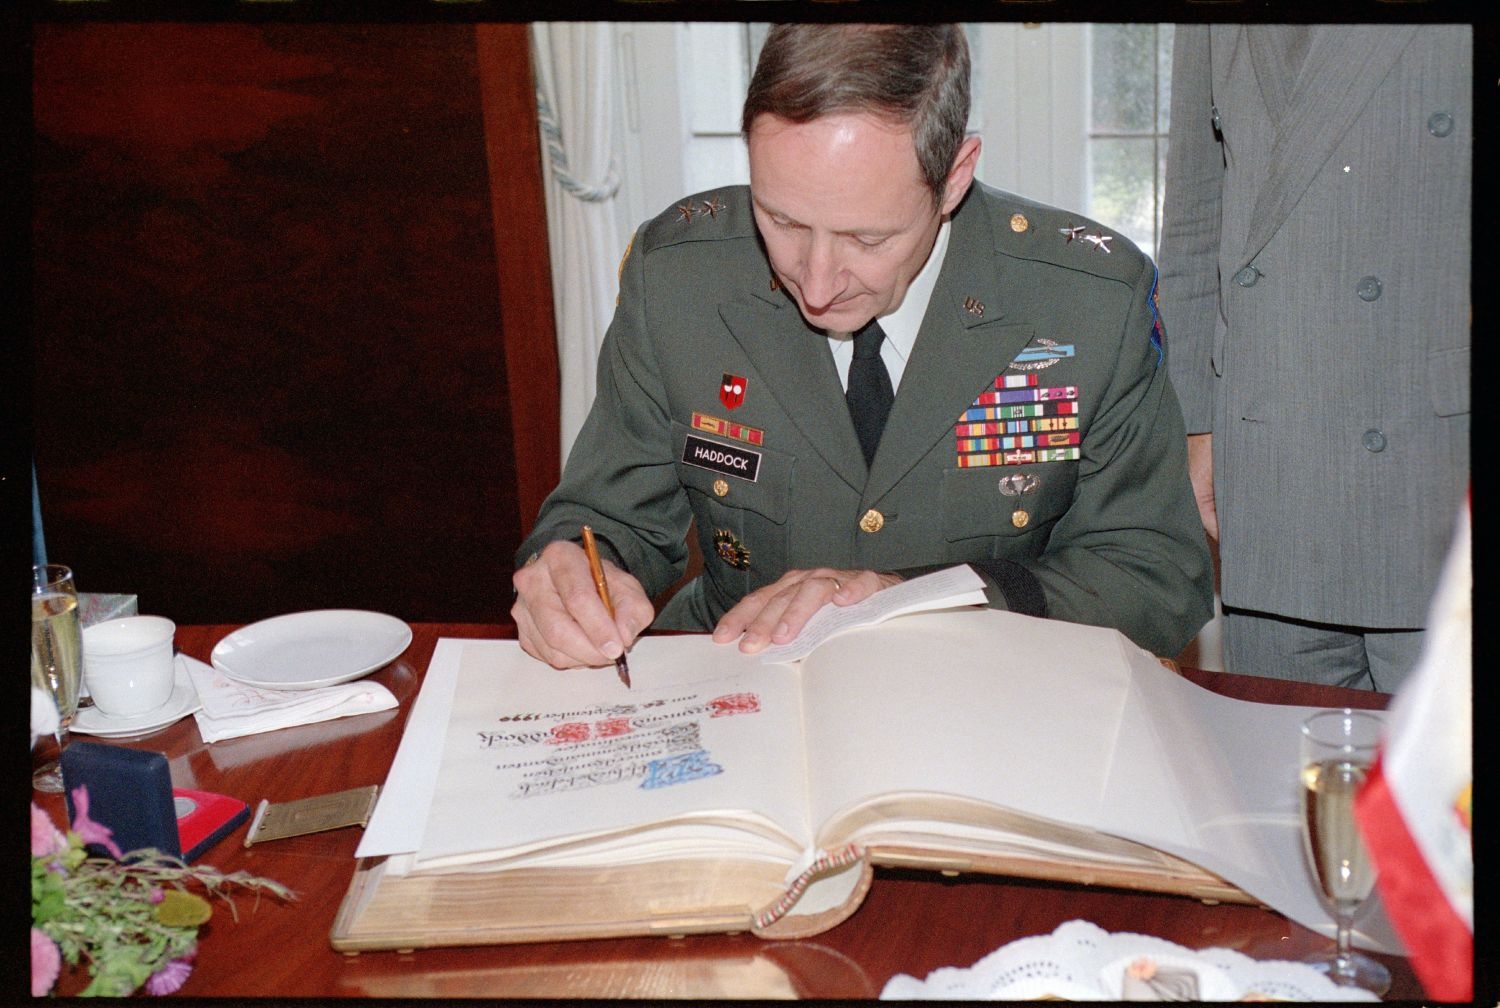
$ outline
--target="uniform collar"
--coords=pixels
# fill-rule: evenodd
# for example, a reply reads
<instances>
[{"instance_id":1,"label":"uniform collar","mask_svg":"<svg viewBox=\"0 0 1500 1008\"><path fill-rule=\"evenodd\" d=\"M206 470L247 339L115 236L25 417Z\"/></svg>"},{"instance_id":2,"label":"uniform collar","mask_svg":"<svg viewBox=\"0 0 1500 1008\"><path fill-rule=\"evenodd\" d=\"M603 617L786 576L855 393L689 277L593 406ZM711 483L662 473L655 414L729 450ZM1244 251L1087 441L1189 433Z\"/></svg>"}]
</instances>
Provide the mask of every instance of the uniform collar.
<instances>
[{"instance_id":1,"label":"uniform collar","mask_svg":"<svg viewBox=\"0 0 1500 1008\"><path fill-rule=\"evenodd\" d=\"M943 265L949 241L950 221L945 216L935 237L933 248L922 268L909 284L902 301L895 311L877 319L886 337L881 350L894 386L898 386L906 363L909 359ZM829 344L841 377L846 377L852 355L852 341L849 334L829 332ZM891 360L892 352L899 358L899 363Z\"/></svg>"},{"instance_id":2,"label":"uniform collar","mask_svg":"<svg viewBox=\"0 0 1500 1008\"><path fill-rule=\"evenodd\" d=\"M936 236L933 248L921 270L911 282L900 305L895 311L879 320L888 340L898 349L903 360L908 360L925 315L947 251L950 228L950 221L945 217Z\"/></svg>"}]
</instances>

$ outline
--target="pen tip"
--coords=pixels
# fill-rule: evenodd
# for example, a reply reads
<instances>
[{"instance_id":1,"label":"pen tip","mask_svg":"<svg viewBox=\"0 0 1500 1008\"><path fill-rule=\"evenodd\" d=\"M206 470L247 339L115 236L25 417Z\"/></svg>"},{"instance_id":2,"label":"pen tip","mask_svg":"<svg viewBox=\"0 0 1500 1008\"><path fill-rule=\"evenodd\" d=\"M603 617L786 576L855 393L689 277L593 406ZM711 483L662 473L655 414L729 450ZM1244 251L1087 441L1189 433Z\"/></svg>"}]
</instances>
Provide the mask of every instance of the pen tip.
<instances>
[{"instance_id":1,"label":"pen tip","mask_svg":"<svg viewBox=\"0 0 1500 1008\"><path fill-rule=\"evenodd\" d=\"M616 659L615 666L620 680L627 688L631 688L631 681L628 666L623 655Z\"/></svg>"}]
</instances>

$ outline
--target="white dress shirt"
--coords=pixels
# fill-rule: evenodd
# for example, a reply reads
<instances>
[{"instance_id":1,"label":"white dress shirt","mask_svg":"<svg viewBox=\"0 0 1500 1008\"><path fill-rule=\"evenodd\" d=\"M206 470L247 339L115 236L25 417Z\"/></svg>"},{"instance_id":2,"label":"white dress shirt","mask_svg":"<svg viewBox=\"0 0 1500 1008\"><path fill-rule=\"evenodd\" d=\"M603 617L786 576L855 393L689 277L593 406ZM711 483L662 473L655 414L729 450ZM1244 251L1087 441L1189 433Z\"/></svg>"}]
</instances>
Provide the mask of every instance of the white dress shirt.
<instances>
[{"instance_id":1,"label":"white dress shirt","mask_svg":"<svg viewBox=\"0 0 1500 1008\"><path fill-rule=\"evenodd\" d=\"M945 256L950 226L946 218L940 226L933 248L925 264L910 284L901 303L896 310L878 320L886 336L881 346L881 356L889 374L893 390L898 389L905 365L916 339ZM853 352L853 334L829 332L828 337L834 360L841 382L847 391L848 374Z\"/></svg>"}]
</instances>

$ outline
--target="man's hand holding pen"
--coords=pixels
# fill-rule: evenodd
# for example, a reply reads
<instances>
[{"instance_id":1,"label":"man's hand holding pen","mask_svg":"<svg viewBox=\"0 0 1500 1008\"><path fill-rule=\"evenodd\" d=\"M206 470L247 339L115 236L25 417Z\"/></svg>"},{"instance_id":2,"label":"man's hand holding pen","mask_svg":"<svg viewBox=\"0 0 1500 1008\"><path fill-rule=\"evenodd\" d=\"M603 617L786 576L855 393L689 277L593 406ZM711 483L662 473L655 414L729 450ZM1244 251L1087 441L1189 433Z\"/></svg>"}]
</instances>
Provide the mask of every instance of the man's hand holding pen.
<instances>
[{"instance_id":1,"label":"man's hand holding pen","mask_svg":"<svg viewBox=\"0 0 1500 1008\"><path fill-rule=\"evenodd\" d=\"M514 580L517 596L511 611L523 650L558 669L613 665L655 617L654 608L637 579L606 561L601 565L615 614L612 618L592 576L588 557L579 542L557 541L548 544L533 561L515 571Z\"/></svg>"},{"instance_id":2,"label":"man's hand holding pen","mask_svg":"<svg viewBox=\"0 0 1500 1008\"><path fill-rule=\"evenodd\" d=\"M615 609L595 538L589 525L585 524L582 528L582 543L596 590L612 620L615 616ZM631 684L627 659L623 650L614 660L616 670L622 684L629 688Z\"/></svg>"},{"instance_id":3,"label":"man's hand holding pen","mask_svg":"<svg viewBox=\"0 0 1500 1008\"><path fill-rule=\"evenodd\" d=\"M599 562L604 588L595 580L587 553L577 541L554 541L514 574L517 599L511 610L524 651L556 668L600 667L616 663L655 617L654 609L638 580L606 561ZM740 651L750 654L795 638L810 617L825 604L852 605L901 580L899 576L880 572L820 568L789 571L775 582L749 594L721 618L712 636L720 644L736 643ZM628 672L618 667L622 681L629 685Z\"/></svg>"}]
</instances>

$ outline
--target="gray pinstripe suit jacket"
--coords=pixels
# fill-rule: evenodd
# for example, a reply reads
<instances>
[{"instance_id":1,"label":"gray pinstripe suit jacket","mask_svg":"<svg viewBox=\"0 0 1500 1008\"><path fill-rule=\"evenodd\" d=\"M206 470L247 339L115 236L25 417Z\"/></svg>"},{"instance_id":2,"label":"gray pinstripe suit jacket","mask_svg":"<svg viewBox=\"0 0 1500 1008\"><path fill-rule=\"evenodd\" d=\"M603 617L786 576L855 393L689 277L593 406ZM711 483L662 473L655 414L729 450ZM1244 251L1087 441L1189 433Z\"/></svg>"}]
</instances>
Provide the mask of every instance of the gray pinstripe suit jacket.
<instances>
[{"instance_id":1,"label":"gray pinstripe suit jacket","mask_svg":"<svg viewBox=\"0 0 1500 1008\"><path fill-rule=\"evenodd\" d=\"M1177 27L1160 288L1171 374L1191 433L1213 432L1224 604L1316 621L1366 627L1410 628L1422 625L1468 476L1470 311L1471 29L1466 26L1318 26L1299 71L1289 65L1280 25Z\"/></svg>"}]
</instances>

